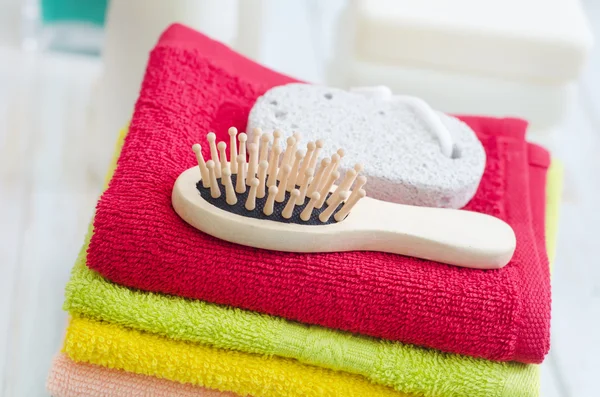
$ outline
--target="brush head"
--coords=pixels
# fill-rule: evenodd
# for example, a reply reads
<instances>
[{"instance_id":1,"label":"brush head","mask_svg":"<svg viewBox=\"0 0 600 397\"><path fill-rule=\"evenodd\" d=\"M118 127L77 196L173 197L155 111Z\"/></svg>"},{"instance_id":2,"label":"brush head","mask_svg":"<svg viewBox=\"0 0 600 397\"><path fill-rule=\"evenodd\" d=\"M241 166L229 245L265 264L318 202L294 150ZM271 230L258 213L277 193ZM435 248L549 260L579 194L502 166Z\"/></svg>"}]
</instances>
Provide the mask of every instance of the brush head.
<instances>
[{"instance_id":1,"label":"brush head","mask_svg":"<svg viewBox=\"0 0 600 397\"><path fill-rule=\"evenodd\" d=\"M348 206L352 185L361 190L367 180L364 176L356 177L363 168L359 163L347 171L340 187L336 187L334 183L340 176L337 166L344 153L341 149L327 158L322 160L316 169L310 167L315 151L323 148L324 144L322 140L308 142L306 154L302 149L297 150L294 156L281 157L282 149L279 144L282 134L275 130L273 146L269 148L269 136L263 135L259 141L248 145L250 156L248 165L245 155L241 153L234 157L237 167L233 169L223 156L227 146L226 142L220 142L216 145L219 153L205 163L199 161L200 172L196 187L201 197L216 207L235 214L252 218L306 225L321 225L335 223L346 218L335 218L335 214L343 209L344 214L348 214L355 201ZM299 134L286 139L286 152L291 153L298 144ZM240 142L246 142L247 138L246 134L242 133L236 136ZM267 160L259 161L257 153L265 151ZM194 144L191 149L197 154L201 149L200 144ZM237 130L232 127L229 131L232 140ZM221 167L220 177L216 176L216 167ZM208 175L209 181L199 179L204 174ZM214 145L212 133L206 137ZM202 168L206 166L206 174Z\"/></svg>"}]
</instances>

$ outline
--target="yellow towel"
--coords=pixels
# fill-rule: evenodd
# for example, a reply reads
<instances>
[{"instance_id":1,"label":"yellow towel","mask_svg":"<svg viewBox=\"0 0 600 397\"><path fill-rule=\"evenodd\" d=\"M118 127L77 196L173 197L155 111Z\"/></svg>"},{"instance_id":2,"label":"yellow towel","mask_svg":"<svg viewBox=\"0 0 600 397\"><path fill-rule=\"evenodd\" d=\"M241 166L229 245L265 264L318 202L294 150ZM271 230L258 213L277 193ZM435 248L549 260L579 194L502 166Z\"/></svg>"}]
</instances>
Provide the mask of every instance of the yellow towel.
<instances>
[{"instance_id":1,"label":"yellow towel","mask_svg":"<svg viewBox=\"0 0 600 397\"><path fill-rule=\"evenodd\" d=\"M230 391L243 396L248 395L266 397L286 396L290 397L331 396L379 396L400 397L405 395L387 387L371 383L361 376L303 364L295 360L275 356L271 357L218 349L199 344L172 340L153 334L133 330L107 323L83 318L72 317L65 340L64 350L75 362L85 362L115 369L162 378L183 383L189 383L223 391Z\"/></svg>"}]
</instances>

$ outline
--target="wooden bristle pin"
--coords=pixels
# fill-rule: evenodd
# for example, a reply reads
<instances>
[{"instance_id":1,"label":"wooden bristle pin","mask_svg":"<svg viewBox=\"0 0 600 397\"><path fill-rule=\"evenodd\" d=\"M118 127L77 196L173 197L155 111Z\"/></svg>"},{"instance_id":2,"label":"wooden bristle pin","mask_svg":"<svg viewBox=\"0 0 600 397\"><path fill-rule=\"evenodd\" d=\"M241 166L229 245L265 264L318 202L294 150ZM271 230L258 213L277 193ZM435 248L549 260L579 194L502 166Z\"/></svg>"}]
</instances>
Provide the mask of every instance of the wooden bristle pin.
<instances>
[{"instance_id":1,"label":"wooden bristle pin","mask_svg":"<svg viewBox=\"0 0 600 397\"><path fill-rule=\"evenodd\" d=\"M307 151L301 166L298 171L296 179L295 184L300 186L303 184L305 171L309 168L309 164L312 158L312 156L316 148L316 144L311 141L307 145Z\"/></svg>"},{"instance_id":2,"label":"wooden bristle pin","mask_svg":"<svg viewBox=\"0 0 600 397\"><path fill-rule=\"evenodd\" d=\"M204 188L208 188L210 185L209 175L204 158L202 154L202 149L200 144L195 144L191 147L196 156L201 176L202 182Z\"/></svg>"},{"instance_id":3,"label":"wooden bristle pin","mask_svg":"<svg viewBox=\"0 0 600 397\"><path fill-rule=\"evenodd\" d=\"M242 156L243 158L244 170L248 169L247 168L246 159L247 157L246 150L247 134L243 133L238 134L239 146L239 156ZM238 168L238 172L239 174L239 170Z\"/></svg>"},{"instance_id":4,"label":"wooden bristle pin","mask_svg":"<svg viewBox=\"0 0 600 397\"><path fill-rule=\"evenodd\" d=\"M280 132L276 130L273 134L274 137L271 149L271 153L269 159L269 164L275 163L276 168L280 167L279 166L279 155L281 154L282 150L279 144L279 140L281 136ZM279 149L276 156L275 155L276 148Z\"/></svg>"},{"instance_id":5,"label":"wooden bristle pin","mask_svg":"<svg viewBox=\"0 0 600 397\"><path fill-rule=\"evenodd\" d=\"M318 192L319 190L322 179L322 177L325 171L328 167L331 161L329 158L324 158L321 162L319 169L310 184L307 194L308 197L311 197L313 192Z\"/></svg>"},{"instance_id":6,"label":"wooden bristle pin","mask_svg":"<svg viewBox=\"0 0 600 397\"><path fill-rule=\"evenodd\" d=\"M354 169L357 173L357 174L363 171L364 167L361 163L358 163L353 167Z\"/></svg>"},{"instance_id":7,"label":"wooden bristle pin","mask_svg":"<svg viewBox=\"0 0 600 397\"><path fill-rule=\"evenodd\" d=\"M291 168L291 173L288 179L287 186L287 190L290 191L296 188L296 181L298 178L299 171L300 169L300 165L304 156L304 152L303 154L302 150L298 150L295 155L293 165Z\"/></svg>"},{"instance_id":8,"label":"wooden bristle pin","mask_svg":"<svg viewBox=\"0 0 600 397\"><path fill-rule=\"evenodd\" d=\"M208 169L209 174L210 186L211 196L212 198L216 198L220 197L221 193L218 184L216 176L215 162L213 160L209 160L206 164Z\"/></svg>"},{"instance_id":9,"label":"wooden bristle pin","mask_svg":"<svg viewBox=\"0 0 600 397\"><path fill-rule=\"evenodd\" d=\"M248 144L249 158L249 162L246 177L246 184L250 187L254 176L255 178L258 168L258 146L254 143Z\"/></svg>"},{"instance_id":10,"label":"wooden bristle pin","mask_svg":"<svg viewBox=\"0 0 600 397\"><path fill-rule=\"evenodd\" d=\"M295 142L292 153L294 153L297 151L297 147L300 142L301 138L301 136L299 132L294 132L292 136L294 137L295 141ZM290 160L291 162L291 157Z\"/></svg>"},{"instance_id":11,"label":"wooden bristle pin","mask_svg":"<svg viewBox=\"0 0 600 397\"><path fill-rule=\"evenodd\" d=\"M334 153L331 157L331 161L327 167L324 171L320 182L319 191L323 188L329 179L330 175L337 169L337 165L340 160L340 156L336 153Z\"/></svg>"},{"instance_id":12,"label":"wooden bristle pin","mask_svg":"<svg viewBox=\"0 0 600 397\"><path fill-rule=\"evenodd\" d=\"M219 142L217 146L217 148L219 152L220 162L221 174L224 169L229 169L229 163L227 162L226 149L226 143L224 142Z\"/></svg>"},{"instance_id":13,"label":"wooden bristle pin","mask_svg":"<svg viewBox=\"0 0 600 397\"><path fill-rule=\"evenodd\" d=\"M350 190L351 187L355 180L357 180L357 183L354 189L359 190L366 182L366 177L363 176L359 177L360 181L356 179L358 174L365 168L361 163L356 163L353 169L356 173L350 180L345 179L340 186L343 189L340 191L346 190ZM350 177L347 171L345 178L351 177L354 173L350 173Z\"/></svg>"},{"instance_id":14,"label":"wooden bristle pin","mask_svg":"<svg viewBox=\"0 0 600 397\"><path fill-rule=\"evenodd\" d=\"M336 200L341 192L346 191L350 188L357 176L357 172L356 169L351 169L347 171L341 183L327 201L328 204L330 204Z\"/></svg>"},{"instance_id":15,"label":"wooden bristle pin","mask_svg":"<svg viewBox=\"0 0 600 397\"><path fill-rule=\"evenodd\" d=\"M337 170L338 167L341 162L341 160L344 156L345 154L345 152L342 148L338 149L336 153L339 157L339 161L336 163L332 169L332 172Z\"/></svg>"},{"instance_id":16,"label":"wooden bristle pin","mask_svg":"<svg viewBox=\"0 0 600 397\"><path fill-rule=\"evenodd\" d=\"M281 165L278 170L277 173L276 179L277 181L281 181L282 177L283 177L283 173L284 165ZM278 186L281 187L281 184Z\"/></svg>"},{"instance_id":17,"label":"wooden bristle pin","mask_svg":"<svg viewBox=\"0 0 600 397\"><path fill-rule=\"evenodd\" d=\"M317 203L320 199L320 195L319 192L314 191L310 196L310 201L301 213L300 216L301 220L306 221L310 220L313 211Z\"/></svg>"},{"instance_id":18,"label":"wooden bristle pin","mask_svg":"<svg viewBox=\"0 0 600 397\"><path fill-rule=\"evenodd\" d=\"M286 150L285 150L281 164L281 166L288 164L290 164L293 160L293 155L294 151L293 150L296 142L294 137L292 136L293 137L288 137L286 141Z\"/></svg>"},{"instance_id":19,"label":"wooden bristle pin","mask_svg":"<svg viewBox=\"0 0 600 397\"><path fill-rule=\"evenodd\" d=\"M282 135L280 131L276 129L273 133L273 137L272 152L273 155L274 148L277 147L279 148L280 146L280 139ZM280 148L279 152L279 154L276 158L276 162L277 162L276 166L280 168L285 164L279 164L280 156L279 156L283 151L284 150ZM277 181L281 179L277 179L278 175L276 175ZM273 159L269 159L270 163Z\"/></svg>"},{"instance_id":20,"label":"wooden bristle pin","mask_svg":"<svg viewBox=\"0 0 600 397\"><path fill-rule=\"evenodd\" d=\"M257 148L260 144L260 140L262 136L262 129L257 127L253 129L253 136L252 143L256 144L257 146Z\"/></svg>"},{"instance_id":21,"label":"wooden bristle pin","mask_svg":"<svg viewBox=\"0 0 600 397\"><path fill-rule=\"evenodd\" d=\"M279 185L279 190L278 194L275 199L278 202L283 202L285 198L286 194L286 188L290 175L291 169L289 165L286 165L282 167L282 174L281 181Z\"/></svg>"},{"instance_id":22,"label":"wooden bristle pin","mask_svg":"<svg viewBox=\"0 0 600 397\"><path fill-rule=\"evenodd\" d=\"M264 133L261 137L260 143L259 156L259 163L263 161L268 161L269 140L269 135Z\"/></svg>"},{"instance_id":23,"label":"wooden bristle pin","mask_svg":"<svg viewBox=\"0 0 600 397\"><path fill-rule=\"evenodd\" d=\"M245 208L249 211L251 211L255 209L256 205L256 195L259 184L259 180L256 178L252 178L250 184L250 190L245 204Z\"/></svg>"},{"instance_id":24,"label":"wooden bristle pin","mask_svg":"<svg viewBox=\"0 0 600 397\"><path fill-rule=\"evenodd\" d=\"M273 143L272 147L279 146L280 146L279 142L282 135L280 131L279 130L275 130L273 133L273 138L274 136Z\"/></svg>"},{"instance_id":25,"label":"wooden bristle pin","mask_svg":"<svg viewBox=\"0 0 600 397\"><path fill-rule=\"evenodd\" d=\"M237 156L238 174L237 173L236 187L236 192L241 194L245 193L246 189L245 176L245 157L241 154Z\"/></svg>"},{"instance_id":26,"label":"wooden bristle pin","mask_svg":"<svg viewBox=\"0 0 600 397\"><path fill-rule=\"evenodd\" d=\"M366 191L363 189L359 189L352 192L352 193L343 206L334 216L334 219L338 222L344 220L358 201L366 196Z\"/></svg>"},{"instance_id":27,"label":"wooden bristle pin","mask_svg":"<svg viewBox=\"0 0 600 397\"><path fill-rule=\"evenodd\" d=\"M297 200L300 195L300 191L297 189L293 189L291 193L287 203L282 212L282 217L286 219L290 219L293 214L293 211L295 207L296 203Z\"/></svg>"},{"instance_id":28,"label":"wooden bristle pin","mask_svg":"<svg viewBox=\"0 0 600 397\"><path fill-rule=\"evenodd\" d=\"M258 175L259 185L257 193L257 197L260 198L264 198L264 197L266 193L266 179L267 173L268 163L265 159L259 163L258 170Z\"/></svg>"},{"instance_id":29,"label":"wooden bristle pin","mask_svg":"<svg viewBox=\"0 0 600 397\"><path fill-rule=\"evenodd\" d=\"M324 141L320 139L316 141L316 148L312 155L311 160L310 158L309 168L315 169L318 159L319 156L321 151L324 146Z\"/></svg>"},{"instance_id":30,"label":"wooden bristle pin","mask_svg":"<svg viewBox=\"0 0 600 397\"><path fill-rule=\"evenodd\" d=\"M224 184L226 192L226 200L227 204L231 205L235 205L237 202L237 198L235 190L234 190L231 178L231 172L229 168L224 168L222 171L222 183Z\"/></svg>"},{"instance_id":31,"label":"wooden bristle pin","mask_svg":"<svg viewBox=\"0 0 600 397\"><path fill-rule=\"evenodd\" d=\"M354 185L352 188L352 192L359 190L366 184L367 180L366 176L359 176L356 180Z\"/></svg>"},{"instance_id":32,"label":"wooden bristle pin","mask_svg":"<svg viewBox=\"0 0 600 397\"><path fill-rule=\"evenodd\" d=\"M278 189L276 185L273 185L269 187L267 200L263 209L263 213L268 216L272 215L272 214L274 210L274 205L275 197L278 193Z\"/></svg>"},{"instance_id":33,"label":"wooden bristle pin","mask_svg":"<svg viewBox=\"0 0 600 397\"><path fill-rule=\"evenodd\" d=\"M228 131L228 133L230 137L230 166L232 174L236 174L237 172L237 162L233 160L235 160L238 154L237 149L237 136L238 130L234 127L230 127Z\"/></svg>"},{"instance_id":34,"label":"wooden bristle pin","mask_svg":"<svg viewBox=\"0 0 600 397\"><path fill-rule=\"evenodd\" d=\"M209 143L209 145L211 156L211 160L213 160L215 164L215 174L217 178L221 178L220 162L218 153L216 145L216 135L212 132L211 132L207 134L207 139ZM219 164L219 166L216 165Z\"/></svg>"},{"instance_id":35,"label":"wooden bristle pin","mask_svg":"<svg viewBox=\"0 0 600 397\"><path fill-rule=\"evenodd\" d=\"M276 184L278 168L279 157L281 152L281 149L278 145L273 147L269 161L269 166L267 184L269 187Z\"/></svg>"},{"instance_id":36,"label":"wooden bristle pin","mask_svg":"<svg viewBox=\"0 0 600 397\"><path fill-rule=\"evenodd\" d=\"M324 223L328 221L339 205L339 204L345 200L349 198L349 192L347 191L343 191L338 194L336 200L331 203L319 216L319 220Z\"/></svg>"},{"instance_id":37,"label":"wooden bristle pin","mask_svg":"<svg viewBox=\"0 0 600 397\"><path fill-rule=\"evenodd\" d=\"M304 175L304 180L299 190L300 190L300 195L297 200L295 204L300 205L304 204L306 195L308 188L310 182L314 173L314 170L309 168L309 169L305 170Z\"/></svg>"},{"instance_id":38,"label":"wooden bristle pin","mask_svg":"<svg viewBox=\"0 0 600 397\"><path fill-rule=\"evenodd\" d=\"M338 171L335 171L329 175L328 179L325 183L324 185L319 192L321 197L319 201L316 205L316 208L321 208L323 205L327 197L330 190L334 183L339 177L340 175Z\"/></svg>"},{"instance_id":39,"label":"wooden bristle pin","mask_svg":"<svg viewBox=\"0 0 600 397\"><path fill-rule=\"evenodd\" d=\"M239 145L240 145L239 149L239 153L238 155L244 156L244 160L245 160L246 154L246 150L247 134L242 132L238 135Z\"/></svg>"}]
</instances>

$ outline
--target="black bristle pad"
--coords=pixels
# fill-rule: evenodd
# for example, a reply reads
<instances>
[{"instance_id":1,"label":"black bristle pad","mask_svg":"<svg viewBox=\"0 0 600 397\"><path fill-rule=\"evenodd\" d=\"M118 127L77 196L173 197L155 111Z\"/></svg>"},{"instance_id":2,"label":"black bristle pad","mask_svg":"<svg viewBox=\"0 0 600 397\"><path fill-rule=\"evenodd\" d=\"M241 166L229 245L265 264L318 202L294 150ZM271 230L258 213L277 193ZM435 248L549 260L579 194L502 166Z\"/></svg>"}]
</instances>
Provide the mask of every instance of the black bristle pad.
<instances>
[{"instance_id":1,"label":"black bristle pad","mask_svg":"<svg viewBox=\"0 0 600 397\"><path fill-rule=\"evenodd\" d=\"M319 214L328 207L325 203L320 209L314 208L310 219L305 222L300 217L301 213L307 205L310 199L306 197L304 204L295 206L291 219L285 219L281 214L290 196L290 192L286 192L284 202L274 202L273 213L269 217L262 212L268 196L268 188L264 198L256 198L256 206L254 210L249 211L244 207L251 187L247 186L244 194L236 193L237 201L236 205L229 205L226 201L226 197L225 186L221 183L221 179L217 179L221 194L219 198L212 198L209 188L204 188L201 181L197 182L196 186L202 198L211 204L223 210L242 216L285 223L295 223L295 224L316 226L337 223L333 214L327 222L321 222L318 218ZM237 174L231 176L233 186L236 186ZM343 206L340 204L334 214Z\"/></svg>"}]
</instances>

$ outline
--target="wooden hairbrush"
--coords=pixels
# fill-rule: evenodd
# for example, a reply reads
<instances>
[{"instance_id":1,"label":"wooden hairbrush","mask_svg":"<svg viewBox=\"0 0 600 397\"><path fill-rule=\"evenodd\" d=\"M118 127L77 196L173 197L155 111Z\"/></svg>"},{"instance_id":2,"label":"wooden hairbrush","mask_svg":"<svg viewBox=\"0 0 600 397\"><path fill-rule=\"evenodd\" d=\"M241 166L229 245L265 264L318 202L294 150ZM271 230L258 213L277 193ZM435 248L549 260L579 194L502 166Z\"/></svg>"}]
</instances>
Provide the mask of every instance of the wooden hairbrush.
<instances>
[{"instance_id":1,"label":"wooden hairbrush","mask_svg":"<svg viewBox=\"0 0 600 397\"><path fill-rule=\"evenodd\" d=\"M264 249L291 252L304 252L379 251L421 258L463 267L486 269L499 269L509 262L514 252L516 241L512 228L500 219L484 214L461 210L410 206L386 202L366 197L365 187L366 177L358 175L363 168L359 163L346 173L338 186L334 184L340 177L337 167L345 153L340 149L330 157L319 160L322 142L308 142L306 151L299 150L299 134L287 138L285 151L280 148L281 133L274 131L272 144L268 135L255 130L253 141L247 145L247 135L231 127L229 131L231 161L227 161L227 143L217 142L214 132L207 135L212 160L205 161L199 143L192 146L199 165L183 172L176 181L172 193L173 208L182 219L199 230L226 241Z\"/></svg>"}]
</instances>

